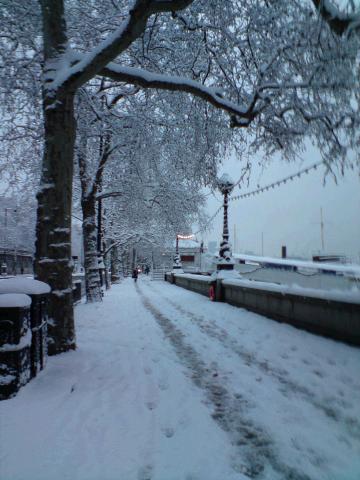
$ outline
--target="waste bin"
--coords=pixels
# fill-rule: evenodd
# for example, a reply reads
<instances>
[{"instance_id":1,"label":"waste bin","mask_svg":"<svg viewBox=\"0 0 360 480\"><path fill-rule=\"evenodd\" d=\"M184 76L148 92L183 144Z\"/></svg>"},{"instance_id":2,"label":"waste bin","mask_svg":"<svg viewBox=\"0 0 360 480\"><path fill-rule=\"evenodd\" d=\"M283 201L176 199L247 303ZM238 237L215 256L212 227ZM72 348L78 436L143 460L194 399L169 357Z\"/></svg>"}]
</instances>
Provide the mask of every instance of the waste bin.
<instances>
[{"instance_id":1,"label":"waste bin","mask_svg":"<svg viewBox=\"0 0 360 480\"><path fill-rule=\"evenodd\" d=\"M26 384L31 379L31 352L32 334L30 326L30 310L31 298L23 294L0 294L0 400L6 399L16 394L20 387Z\"/></svg>"},{"instance_id":2,"label":"waste bin","mask_svg":"<svg viewBox=\"0 0 360 480\"><path fill-rule=\"evenodd\" d=\"M24 278L17 277L9 279L4 279L0 280L0 293L19 293L26 294L31 298L30 315L30 326L32 334L30 353L30 363L31 377L35 377L39 371L45 367L47 352L47 301L50 288L46 283L29 278Z\"/></svg>"}]
</instances>

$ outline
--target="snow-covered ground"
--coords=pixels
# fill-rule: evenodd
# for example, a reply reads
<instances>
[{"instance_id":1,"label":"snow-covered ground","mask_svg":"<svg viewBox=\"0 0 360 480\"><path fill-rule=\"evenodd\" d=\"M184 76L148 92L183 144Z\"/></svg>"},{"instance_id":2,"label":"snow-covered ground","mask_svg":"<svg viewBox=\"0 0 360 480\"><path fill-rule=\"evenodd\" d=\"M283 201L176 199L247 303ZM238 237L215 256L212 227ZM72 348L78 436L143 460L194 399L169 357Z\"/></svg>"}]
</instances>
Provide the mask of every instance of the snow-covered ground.
<instances>
[{"instance_id":1,"label":"snow-covered ground","mask_svg":"<svg viewBox=\"0 0 360 480\"><path fill-rule=\"evenodd\" d=\"M310 334L228 305L210 302L207 298L163 282L153 282L141 275L136 286L130 279L112 288L100 305L79 305L76 309L78 350L50 358L46 370L20 391L17 397L0 403L0 479L5 480L227 480L251 478L274 480L359 480L360 473L360 349Z\"/></svg>"}]
</instances>

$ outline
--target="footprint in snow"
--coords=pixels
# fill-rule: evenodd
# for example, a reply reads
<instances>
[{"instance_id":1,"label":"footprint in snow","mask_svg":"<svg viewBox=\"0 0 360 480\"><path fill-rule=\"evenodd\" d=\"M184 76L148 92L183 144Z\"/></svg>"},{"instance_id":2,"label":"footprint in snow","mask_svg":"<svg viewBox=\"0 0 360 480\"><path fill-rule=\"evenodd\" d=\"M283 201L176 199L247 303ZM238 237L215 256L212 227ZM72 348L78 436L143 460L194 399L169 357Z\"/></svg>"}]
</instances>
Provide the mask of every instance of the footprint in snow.
<instances>
[{"instance_id":1,"label":"footprint in snow","mask_svg":"<svg viewBox=\"0 0 360 480\"><path fill-rule=\"evenodd\" d=\"M174 428L170 427L165 427L167 428L163 428L162 430L164 434L167 438L171 438L173 437L175 432Z\"/></svg>"},{"instance_id":2,"label":"footprint in snow","mask_svg":"<svg viewBox=\"0 0 360 480\"><path fill-rule=\"evenodd\" d=\"M189 473L191 474L187 474L185 478L185 480L199 480L199 477L197 475L193 474Z\"/></svg>"},{"instance_id":3,"label":"footprint in snow","mask_svg":"<svg viewBox=\"0 0 360 480\"><path fill-rule=\"evenodd\" d=\"M155 402L149 401L150 402L146 402L146 406L150 411L154 410L157 406L157 404Z\"/></svg>"},{"instance_id":4,"label":"footprint in snow","mask_svg":"<svg viewBox=\"0 0 360 480\"><path fill-rule=\"evenodd\" d=\"M165 380L158 382L158 385L160 389L160 390L164 391L168 389L169 387L169 385L167 381Z\"/></svg>"},{"instance_id":5,"label":"footprint in snow","mask_svg":"<svg viewBox=\"0 0 360 480\"><path fill-rule=\"evenodd\" d=\"M152 478L153 470L153 466L151 465L147 465L142 467L141 467L138 472L138 477L137 475L138 480L151 480Z\"/></svg>"}]
</instances>

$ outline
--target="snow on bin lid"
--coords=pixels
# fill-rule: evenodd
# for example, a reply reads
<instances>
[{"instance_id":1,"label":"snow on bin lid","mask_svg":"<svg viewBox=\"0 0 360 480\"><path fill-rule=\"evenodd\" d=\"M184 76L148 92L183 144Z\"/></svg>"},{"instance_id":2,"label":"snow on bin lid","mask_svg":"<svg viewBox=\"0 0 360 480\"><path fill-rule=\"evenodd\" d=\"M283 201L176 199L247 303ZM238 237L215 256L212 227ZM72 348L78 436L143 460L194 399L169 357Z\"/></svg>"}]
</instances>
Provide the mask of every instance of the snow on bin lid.
<instances>
[{"instance_id":1,"label":"snow on bin lid","mask_svg":"<svg viewBox=\"0 0 360 480\"><path fill-rule=\"evenodd\" d=\"M20 293L10 293L6 294L0 294L0 307L10 308L19 307L27 307L31 305L31 298L27 295Z\"/></svg>"},{"instance_id":2,"label":"snow on bin lid","mask_svg":"<svg viewBox=\"0 0 360 480\"><path fill-rule=\"evenodd\" d=\"M36 280L28 278L18 278L4 279L0 279L0 293L12 293L35 294L42 294L49 293L51 290L49 285L43 282Z\"/></svg>"}]
</instances>

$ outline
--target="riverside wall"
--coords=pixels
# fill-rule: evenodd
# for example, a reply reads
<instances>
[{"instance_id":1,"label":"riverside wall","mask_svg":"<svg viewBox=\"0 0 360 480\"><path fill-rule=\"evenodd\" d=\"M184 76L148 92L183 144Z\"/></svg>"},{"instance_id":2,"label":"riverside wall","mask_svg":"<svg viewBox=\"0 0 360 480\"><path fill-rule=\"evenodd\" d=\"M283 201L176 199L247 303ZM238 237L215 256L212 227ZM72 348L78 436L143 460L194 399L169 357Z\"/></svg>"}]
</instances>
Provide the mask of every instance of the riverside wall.
<instances>
[{"instance_id":1,"label":"riverside wall","mask_svg":"<svg viewBox=\"0 0 360 480\"><path fill-rule=\"evenodd\" d=\"M179 274L166 274L166 280L180 287L208 296L211 283L216 290L216 299L260 314L272 319L331 338L360 346L360 302L343 301L286 292L273 291L268 287L262 288L259 281L259 287L248 287L229 280L218 280L214 282L210 276Z\"/></svg>"}]
</instances>

